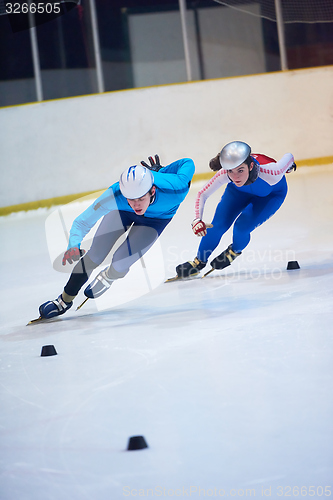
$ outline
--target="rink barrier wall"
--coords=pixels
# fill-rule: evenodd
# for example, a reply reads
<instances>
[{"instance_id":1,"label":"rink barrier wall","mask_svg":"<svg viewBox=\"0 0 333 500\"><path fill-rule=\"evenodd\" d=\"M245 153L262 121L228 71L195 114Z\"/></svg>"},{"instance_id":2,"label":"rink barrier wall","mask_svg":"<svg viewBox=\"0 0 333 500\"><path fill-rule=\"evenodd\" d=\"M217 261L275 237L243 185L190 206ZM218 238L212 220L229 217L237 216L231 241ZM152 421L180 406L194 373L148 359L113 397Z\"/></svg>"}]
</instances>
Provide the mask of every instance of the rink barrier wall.
<instances>
[{"instance_id":1,"label":"rink barrier wall","mask_svg":"<svg viewBox=\"0 0 333 500\"><path fill-rule=\"evenodd\" d=\"M333 154L333 65L319 67L156 86L66 98L0 108L0 146L3 171L1 182L0 207L21 206L46 200L72 196L73 186L77 193L98 191L110 179L117 179L126 166L135 164L153 154L159 154L163 163L168 164L178 158L191 157L196 165L196 173L204 175L207 170L207 160L213 156L227 143L233 140L242 140L250 144L254 151L259 151L279 159L288 151L297 159L327 157Z\"/></svg>"},{"instance_id":2,"label":"rink barrier wall","mask_svg":"<svg viewBox=\"0 0 333 500\"><path fill-rule=\"evenodd\" d=\"M57 197L30 202L4 207L0 207L0 216L5 216L14 213L24 211L36 210L40 208L50 208L53 206L65 205L78 199L108 188L102 188L102 189L69 195ZM297 168L304 167L322 166L323 165L333 164L333 156L326 157L301 160L296 160ZM192 182L197 182L203 180L208 180L214 176L215 172L210 171L208 172L194 174Z\"/></svg>"}]
</instances>

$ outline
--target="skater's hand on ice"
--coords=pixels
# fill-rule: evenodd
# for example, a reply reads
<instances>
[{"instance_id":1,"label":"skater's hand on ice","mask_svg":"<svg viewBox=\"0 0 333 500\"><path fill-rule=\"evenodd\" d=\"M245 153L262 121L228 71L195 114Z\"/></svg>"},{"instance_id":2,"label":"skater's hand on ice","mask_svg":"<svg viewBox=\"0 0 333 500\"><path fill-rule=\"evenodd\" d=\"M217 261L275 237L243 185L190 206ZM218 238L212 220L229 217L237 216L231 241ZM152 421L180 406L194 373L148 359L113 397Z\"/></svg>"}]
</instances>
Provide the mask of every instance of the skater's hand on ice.
<instances>
[{"instance_id":1,"label":"skater's hand on ice","mask_svg":"<svg viewBox=\"0 0 333 500\"><path fill-rule=\"evenodd\" d=\"M150 170L158 172L163 167L160 163L160 160L158 155L155 155L155 161L152 156L149 156L148 159L150 163L150 165L148 165L145 161L141 161L141 165L142 165Z\"/></svg>"},{"instance_id":2,"label":"skater's hand on ice","mask_svg":"<svg viewBox=\"0 0 333 500\"><path fill-rule=\"evenodd\" d=\"M207 233L207 228L211 228L214 226L211 224L207 223L207 224L202 221L203 220L197 219L192 222L192 229L195 235L199 236L200 237L205 236Z\"/></svg>"},{"instance_id":3,"label":"skater's hand on ice","mask_svg":"<svg viewBox=\"0 0 333 500\"><path fill-rule=\"evenodd\" d=\"M77 247L72 247L74 248L71 248L65 252L63 257L62 264L63 266L67 264L65 263L68 262L70 264L74 263L73 262L73 261L77 261L85 254L85 250L82 249L82 250Z\"/></svg>"}]
</instances>

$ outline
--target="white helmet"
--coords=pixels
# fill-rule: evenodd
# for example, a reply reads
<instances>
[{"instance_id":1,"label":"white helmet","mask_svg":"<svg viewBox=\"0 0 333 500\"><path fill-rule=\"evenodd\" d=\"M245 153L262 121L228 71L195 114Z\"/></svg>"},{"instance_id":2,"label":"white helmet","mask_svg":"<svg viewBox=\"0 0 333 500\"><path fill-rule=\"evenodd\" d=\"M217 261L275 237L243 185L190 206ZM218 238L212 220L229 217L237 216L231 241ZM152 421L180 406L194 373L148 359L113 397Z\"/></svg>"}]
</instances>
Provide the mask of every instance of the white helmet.
<instances>
[{"instance_id":1,"label":"white helmet","mask_svg":"<svg viewBox=\"0 0 333 500\"><path fill-rule=\"evenodd\" d=\"M144 166L140 165L130 167L123 172L120 177L119 184L120 190L123 196L128 199L136 199L141 197L145 195L151 188L154 182L154 178L152 172Z\"/></svg>"},{"instance_id":2,"label":"white helmet","mask_svg":"<svg viewBox=\"0 0 333 500\"><path fill-rule=\"evenodd\" d=\"M236 168L242 164L247 159L251 152L251 149L249 145L243 142L239 141L233 141L224 146L220 153L219 159L222 167L227 170L231 170Z\"/></svg>"}]
</instances>

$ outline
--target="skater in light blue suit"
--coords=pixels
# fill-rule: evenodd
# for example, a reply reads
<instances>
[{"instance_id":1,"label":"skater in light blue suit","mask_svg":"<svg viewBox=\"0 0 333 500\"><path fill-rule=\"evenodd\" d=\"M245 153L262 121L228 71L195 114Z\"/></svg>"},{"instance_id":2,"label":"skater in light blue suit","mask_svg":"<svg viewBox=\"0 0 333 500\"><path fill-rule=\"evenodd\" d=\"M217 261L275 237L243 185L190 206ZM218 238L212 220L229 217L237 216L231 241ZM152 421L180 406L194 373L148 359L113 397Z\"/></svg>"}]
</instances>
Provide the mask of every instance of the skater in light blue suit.
<instances>
[{"instance_id":1,"label":"skater in light blue suit","mask_svg":"<svg viewBox=\"0 0 333 500\"><path fill-rule=\"evenodd\" d=\"M74 220L70 233L68 248L63 257L63 264L79 261L74 268L62 294L56 299L42 304L39 309L41 319L47 319L63 314L72 306L75 297L81 288L88 280L93 270L101 264L110 252L119 238L130 228L126 238L113 255L111 265L99 273L92 283L87 286L84 292L87 298L96 298L103 294L115 280L124 277L134 263L148 251L171 220L188 192L195 168L193 161L188 158L178 160L164 167L160 165L159 157L155 154L155 160L149 156L150 166L145 162L139 165L131 166L123 172L119 180L103 193L93 204ZM93 239L91 247L86 254L80 247L84 237L100 219L102 219Z\"/></svg>"}]
</instances>

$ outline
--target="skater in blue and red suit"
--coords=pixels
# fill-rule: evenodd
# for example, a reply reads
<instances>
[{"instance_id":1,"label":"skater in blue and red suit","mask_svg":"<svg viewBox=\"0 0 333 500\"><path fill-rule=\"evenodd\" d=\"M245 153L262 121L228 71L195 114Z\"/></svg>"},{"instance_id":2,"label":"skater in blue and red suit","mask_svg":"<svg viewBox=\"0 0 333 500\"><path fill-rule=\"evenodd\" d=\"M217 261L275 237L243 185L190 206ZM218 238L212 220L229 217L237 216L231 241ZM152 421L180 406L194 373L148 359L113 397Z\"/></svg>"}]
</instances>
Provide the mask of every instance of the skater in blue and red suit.
<instances>
[{"instance_id":1,"label":"skater in blue and red suit","mask_svg":"<svg viewBox=\"0 0 333 500\"><path fill-rule=\"evenodd\" d=\"M126 239L113 254L111 265L99 273L95 279L85 288L84 293L87 298L96 298L103 294L115 280L122 278L127 274L131 266L148 251L172 219L188 192L195 168L193 161L188 158L178 160L164 167L160 165L159 157L155 154L155 160L149 156L150 166L145 162L128 168L122 174L119 181L106 190L93 204L74 220L70 233L68 248L63 257L62 265L78 261L62 293L57 299L46 302L39 307L40 319L47 319L63 314L72 306L74 299L91 274L106 258L119 238L129 229ZM91 247L86 254L80 247L83 238L102 217L101 222L93 239Z\"/></svg>"},{"instance_id":2,"label":"skater in blue and red suit","mask_svg":"<svg viewBox=\"0 0 333 500\"><path fill-rule=\"evenodd\" d=\"M202 237L195 259L179 265L176 269L178 278L183 278L195 276L205 267L210 256L218 245L223 235L233 225L233 239L228 248L210 262L212 269L222 269L230 265L234 259L238 257L249 243L252 231L265 222L280 208L285 199L287 192L287 186L285 174L297 168L292 154L287 153L278 161L261 154L253 154L249 145L240 141L233 141L225 146L219 154L209 162L210 168L218 173L198 192L195 204L195 218L192 224L193 232L198 236ZM217 207L211 225L203 222L203 212L205 203L208 197L224 184L228 184Z\"/></svg>"}]
</instances>

